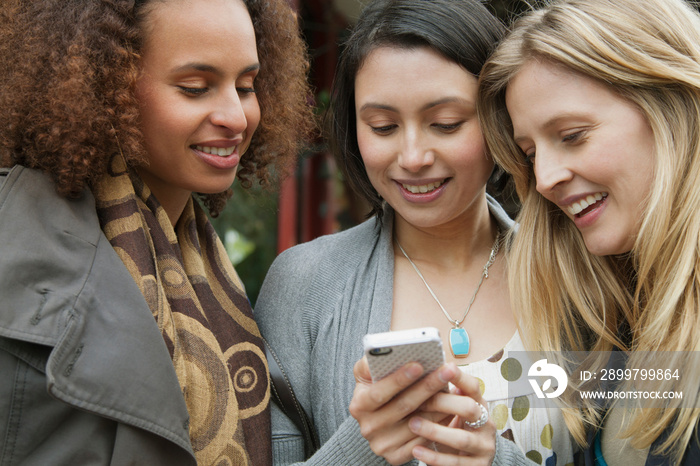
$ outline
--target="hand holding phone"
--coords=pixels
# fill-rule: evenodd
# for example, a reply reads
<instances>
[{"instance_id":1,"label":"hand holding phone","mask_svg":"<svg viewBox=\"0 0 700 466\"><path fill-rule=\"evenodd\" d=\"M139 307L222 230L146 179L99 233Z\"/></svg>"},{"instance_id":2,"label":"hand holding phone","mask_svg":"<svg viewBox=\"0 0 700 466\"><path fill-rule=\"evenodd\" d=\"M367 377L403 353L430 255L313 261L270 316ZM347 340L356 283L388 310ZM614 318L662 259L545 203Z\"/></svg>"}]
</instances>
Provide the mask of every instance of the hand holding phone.
<instances>
[{"instance_id":1,"label":"hand holding phone","mask_svg":"<svg viewBox=\"0 0 700 466\"><path fill-rule=\"evenodd\" d=\"M386 332L365 335L363 339L364 349L373 382L380 380L410 362L417 362L423 367L425 375L445 364L445 357L442 345L442 340L437 329L432 327Z\"/></svg>"},{"instance_id":2,"label":"hand holding phone","mask_svg":"<svg viewBox=\"0 0 700 466\"><path fill-rule=\"evenodd\" d=\"M363 340L365 356L355 364L354 375L357 382L349 410L350 414L357 420L363 436L367 439L373 451L393 464L402 464L414 457L409 446L422 441L417 434L413 433L406 421L411 417L420 416L425 422L440 423L453 414L434 409L426 410L422 407L437 395L442 398L447 395L447 383L462 374L455 364L443 366L445 358L439 333L436 328L420 328L408 330L366 335ZM423 371L396 371L412 361L422 365ZM367 383L369 378L376 382L383 378L380 383Z\"/></svg>"}]
</instances>

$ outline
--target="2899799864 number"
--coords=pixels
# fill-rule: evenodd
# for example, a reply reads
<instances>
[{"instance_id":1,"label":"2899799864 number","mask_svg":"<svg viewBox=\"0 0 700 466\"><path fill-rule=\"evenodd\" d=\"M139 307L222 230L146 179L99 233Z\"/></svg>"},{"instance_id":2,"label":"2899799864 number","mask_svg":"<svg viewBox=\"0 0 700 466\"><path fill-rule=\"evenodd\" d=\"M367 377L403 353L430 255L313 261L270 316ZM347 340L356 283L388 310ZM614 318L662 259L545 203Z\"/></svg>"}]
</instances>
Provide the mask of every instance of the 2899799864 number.
<instances>
[{"instance_id":1,"label":"2899799864 number","mask_svg":"<svg viewBox=\"0 0 700 466\"><path fill-rule=\"evenodd\" d=\"M627 368L625 369L602 369L600 372L600 380L611 381L619 381L640 380L644 381L651 380L680 380L679 369L633 369Z\"/></svg>"}]
</instances>

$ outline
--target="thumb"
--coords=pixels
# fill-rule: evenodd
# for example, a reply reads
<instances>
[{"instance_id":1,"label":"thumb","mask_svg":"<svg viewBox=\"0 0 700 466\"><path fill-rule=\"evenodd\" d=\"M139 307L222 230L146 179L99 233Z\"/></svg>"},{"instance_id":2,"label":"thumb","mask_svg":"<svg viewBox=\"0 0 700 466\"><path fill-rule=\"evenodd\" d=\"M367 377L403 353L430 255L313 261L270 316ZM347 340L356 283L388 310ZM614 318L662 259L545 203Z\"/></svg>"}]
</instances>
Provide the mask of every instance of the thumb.
<instances>
[{"instance_id":1,"label":"thumb","mask_svg":"<svg viewBox=\"0 0 700 466\"><path fill-rule=\"evenodd\" d=\"M363 383L367 384L371 383L371 377L366 357L364 357L355 363L353 370L354 376L358 383Z\"/></svg>"}]
</instances>

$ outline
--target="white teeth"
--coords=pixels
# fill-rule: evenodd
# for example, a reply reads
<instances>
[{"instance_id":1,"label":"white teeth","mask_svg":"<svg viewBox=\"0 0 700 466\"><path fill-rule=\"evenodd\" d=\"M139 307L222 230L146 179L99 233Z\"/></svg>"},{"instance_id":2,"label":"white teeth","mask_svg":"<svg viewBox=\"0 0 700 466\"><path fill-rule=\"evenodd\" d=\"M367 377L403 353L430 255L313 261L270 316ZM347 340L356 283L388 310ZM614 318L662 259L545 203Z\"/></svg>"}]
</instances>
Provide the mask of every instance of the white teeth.
<instances>
[{"instance_id":1,"label":"white teeth","mask_svg":"<svg viewBox=\"0 0 700 466\"><path fill-rule=\"evenodd\" d=\"M588 207L596 202L601 200L609 195L604 192L600 192L592 195L588 195L586 198L572 204L566 208L566 209L570 215L574 215L578 214Z\"/></svg>"},{"instance_id":2,"label":"white teeth","mask_svg":"<svg viewBox=\"0 0 700 466\"><path fill-rule=\"evenodd\" d=\"M235 150L236 146L225 148L220 148L205 146L195 146L195 150L196 149L203 152L222 157L230 156Z\"/></svg>"},{"instance_id":3,"label":"white teeth","mask_svg":"<svg viewBox=\"0 0 700 466\"><path fill-rule=\"evenodd\" d=\"M432 183L426 185L414 186L415 185L401 184L404 188L414 194L425 193L432 191L440 186L444 183L444 180Z\"/></svg>"}]
</instances>

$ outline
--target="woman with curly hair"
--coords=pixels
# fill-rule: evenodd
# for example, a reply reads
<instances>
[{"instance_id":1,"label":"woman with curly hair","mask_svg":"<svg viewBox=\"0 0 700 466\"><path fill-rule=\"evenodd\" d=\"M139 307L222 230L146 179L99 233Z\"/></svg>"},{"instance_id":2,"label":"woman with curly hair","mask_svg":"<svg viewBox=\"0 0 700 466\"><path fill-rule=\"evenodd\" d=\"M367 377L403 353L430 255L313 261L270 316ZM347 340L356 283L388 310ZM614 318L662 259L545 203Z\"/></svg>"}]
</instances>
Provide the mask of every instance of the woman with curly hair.
<instances>
[{"instance_id":1,"label":"woman with curly hair","mask_svg":"<svg viewBox=\"0 0 700 466\"><path fill-rule=\"evenodd\" d=\"M224 206L236 175L248 187L257 179L265 185L294 160L303 136L312 130L312 112L308 104L307 59L294 14L284 0L97 0L8 0L0 8L0 162L0 296L0 424L0 462L43 464L270 464L269 376L260 335L241 283L199 202L215 217Z\"/></svg>"}]
</instances>

